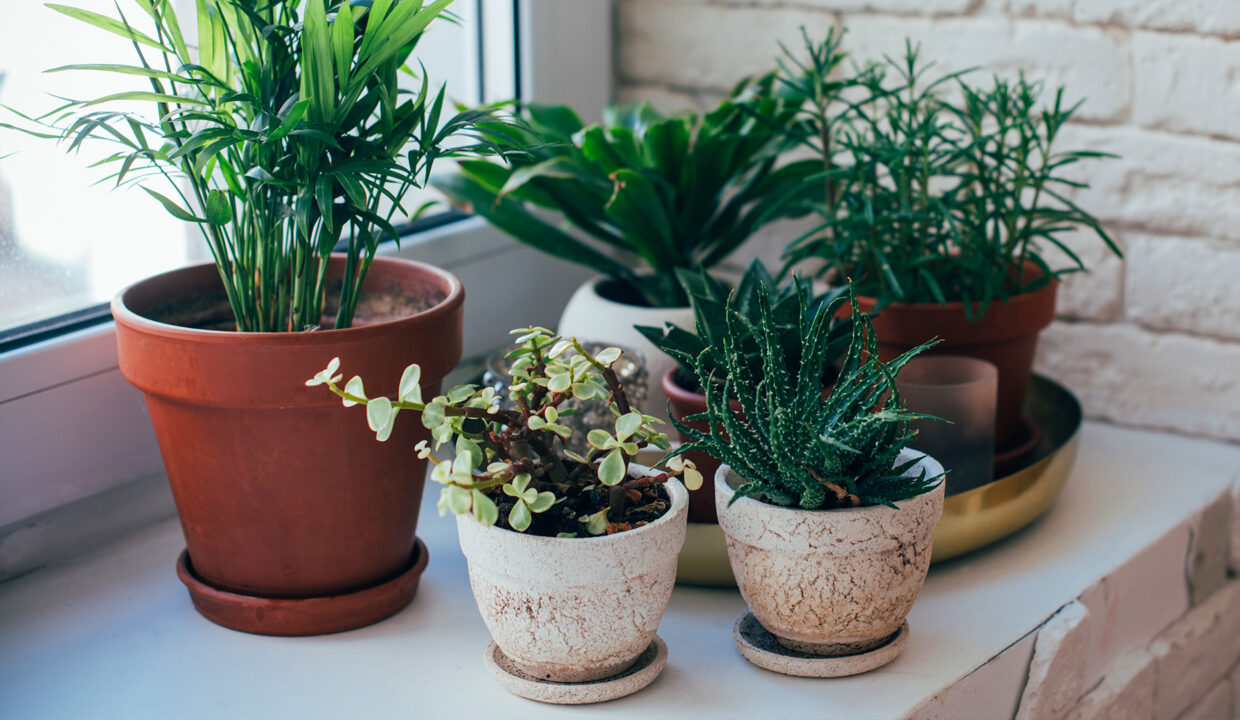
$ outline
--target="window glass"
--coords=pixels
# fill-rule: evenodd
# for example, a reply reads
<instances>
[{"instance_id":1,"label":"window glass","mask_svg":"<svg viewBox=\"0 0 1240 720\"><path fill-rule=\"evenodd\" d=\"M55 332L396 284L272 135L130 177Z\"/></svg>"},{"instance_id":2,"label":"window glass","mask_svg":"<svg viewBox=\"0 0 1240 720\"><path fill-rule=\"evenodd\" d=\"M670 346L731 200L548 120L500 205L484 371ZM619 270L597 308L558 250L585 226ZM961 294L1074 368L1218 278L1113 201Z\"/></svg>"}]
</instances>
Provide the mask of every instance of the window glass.
<instances>
[{"instance_id":1,"label":"window glass","mask_svg":"<svg viewBox=\"0 0 1240 720\"><path fill-rule=\"evenodd\" d=\"M153 199L135 188L114 190L109 183L98 183L105 173L88 165L103 157L108 147L84 147L76 154L66 154L64 146L0 128L0 332L105 302L125 284L166 269L210 258L197 229L172 218ZM86 98L127 90L145 90L143 79L96 72L44 73L47 68L76 63L133 63L136 55L125 40L54 12L40 3L13 0L5 3L5 19L0 24L0 103L33 114L56 108L57 97ZM481 99L480 62L492 71L496 62L479 52L480 17L491 1L459 0L453 7L457 22L433 22L414 57L424 63L434 86L446 81L449 98L470 105ZM117 9L113 0L68 0L69 4L113 17ZM188 0L179 14L188 40L197 36L191 25L193 2ZM142 11L131 0L120 0L119 6L140 30ZM415 209L431 195L414 191L405 201L405 208ZM0 108L0 120L12 122L15 118ZM492 32L495 20L489 18L486 30ZM509 76L513 73L510 53L507 59ZM135 106L136 111L151 112L151 108Z\"/></svg>"}]
</instances>

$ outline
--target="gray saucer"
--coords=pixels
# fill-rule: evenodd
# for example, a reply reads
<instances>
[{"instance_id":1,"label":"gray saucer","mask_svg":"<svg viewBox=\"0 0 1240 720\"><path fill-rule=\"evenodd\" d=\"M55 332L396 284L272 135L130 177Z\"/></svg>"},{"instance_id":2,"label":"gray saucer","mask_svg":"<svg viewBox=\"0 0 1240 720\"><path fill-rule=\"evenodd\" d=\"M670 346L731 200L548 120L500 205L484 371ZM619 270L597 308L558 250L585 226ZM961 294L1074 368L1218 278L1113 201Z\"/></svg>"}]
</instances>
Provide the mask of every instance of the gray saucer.
<instances>
[{"instance_id":1,"label":"gray saucer","mask_svg":"<svg viewBox=\"0 0 1240 720\"><path fill-rule=\"evenodd\" d=\"M896 658L905 647L910 633L907 620L887 643L870 651L854 655L827 657L810 655L789 649L780 644L775 637L760 624L747 607L736 621L733 628L733 641L744 657L758 667L792 676L819 678L842 677L864 673L886 665Z\"/></svg>"},{"instance_id":2,"label":"gray saucer","mask_svg":"<svg viewBox=\"0 0 1240 720\"><path fill-rule=\"evenodd\" d=\"M518 669L493 641L484 651L484 662L497 682L505 689L519 696L540 702L556 704L588 704L613 700L635 693L652 683L665 667L668 655L667 645L656 634L653 641L632 666L615 676L594 681L575 683L557 683L530 676Z\"/></svg>"}]
</instances>

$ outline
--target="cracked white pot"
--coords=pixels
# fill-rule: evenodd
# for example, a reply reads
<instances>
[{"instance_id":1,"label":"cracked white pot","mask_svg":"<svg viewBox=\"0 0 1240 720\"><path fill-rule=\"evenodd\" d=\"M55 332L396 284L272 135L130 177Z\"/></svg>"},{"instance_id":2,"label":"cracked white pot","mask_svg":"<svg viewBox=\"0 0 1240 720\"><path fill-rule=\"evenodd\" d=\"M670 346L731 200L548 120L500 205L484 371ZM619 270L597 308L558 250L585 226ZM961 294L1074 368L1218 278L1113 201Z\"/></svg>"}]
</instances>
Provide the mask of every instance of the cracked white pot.
<instances>
[{"instance_id":1,"label":"cracked white pot","mask_svg":"<svg viewBox=\"0 0 1240 720\"><path fill-rule=\"evenodd\" d=\"M897 503L898 510L882 506L817 511L780 507L745 496L728 506L742 480L725 464L716 473L715 496L720 524L726 536L729 559L743 596L758 621L785 647L810 654L829 656L858 654L882 645L899 630L923 585L930 561L933 535L942 511L945 484L941 481L930 491ZM942 466L932 458L906 448L897 459L900 463L921 455L923 460L910 470L911 474L924 469L929 477L942 473Z\"/></svg>"},{"instance_id":2,"label":"cracked white pot","mask_svg":"<svg viewBox=\"0 0 1240 720\"><path fill-rule=\"evenodd\" d=\"M458 536L468 563L471 586L481 615L497 646L528 675L556 682L583 682L609 677L627 669L651 643L674 586L678 554L686 533L688 493L681 483L673 479L666 484L672 506L663 516L646 526L608 536L568 538L530 536L494 526L484 526L469 516L458 516Z\"/></svg>"}]
</instances>

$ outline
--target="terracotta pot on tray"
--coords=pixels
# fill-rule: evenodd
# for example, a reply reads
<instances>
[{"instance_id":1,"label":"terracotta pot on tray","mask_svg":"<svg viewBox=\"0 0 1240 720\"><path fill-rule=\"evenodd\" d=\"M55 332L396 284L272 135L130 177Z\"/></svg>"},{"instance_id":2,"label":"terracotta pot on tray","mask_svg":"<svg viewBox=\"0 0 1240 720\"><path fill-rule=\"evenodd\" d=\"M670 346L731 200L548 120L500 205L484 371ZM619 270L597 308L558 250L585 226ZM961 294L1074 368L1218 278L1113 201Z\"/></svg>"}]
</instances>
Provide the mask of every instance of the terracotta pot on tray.
<instances>
[{"instance_id":1,"label":"terracotta pot on tray","mask_svg":"<svg viewBox=\"0 0 1240 720\"><path fill-rule=\"evenodd\" d=\"M441 380L457 363L462 349L463 288L455 277L434 267L397 259L376 257L368 272L353 329L290 333L244 333L201 328L230 317L215 265L205 264L161 274L122 289L111 305L117 325L120 369L128 380L144 392L188 547L177 568L198 610L214 622L239 630L272 635L307 635L340 631L376 622L397 612L411 601L428 554L415 535L425 467L411 449L430 434L417 422L399 423L388 442L378 443L366 422L364 407L343 408L339 399L323 387L305 387L304 382L339 356L343 375L362 375L369 395L395 395L403 368L414 361L422 365L423 394L438 394ZM328 275L343 273L344 259L333 257Z\"/></svg>"},{"instance_id":2,"label":"terracotta pot on tray","mask_svg":"<svg viewBox=\"0 0 1240 720\"><path fill-rule=\"evenodd\" d=\"M1021 408L1028 389L1039 333L1054 320L1058 281L1054 281L1039 290L1011 297L1007 303L997 300L989 304L984 316L976 322L967 322L963 303L927 304L893 303L883 308L872 323L878 338L880 359L886 362L907 350L935 337L943 341L924 354L960 355L986 360L997 366L999 372L996 420L996 449L1001 451L1024 443L1022 435L1035 432L1021 423ZM858 297L861 312L873 313L876 303L875 298Z\"/></svg>"}]
</instances>

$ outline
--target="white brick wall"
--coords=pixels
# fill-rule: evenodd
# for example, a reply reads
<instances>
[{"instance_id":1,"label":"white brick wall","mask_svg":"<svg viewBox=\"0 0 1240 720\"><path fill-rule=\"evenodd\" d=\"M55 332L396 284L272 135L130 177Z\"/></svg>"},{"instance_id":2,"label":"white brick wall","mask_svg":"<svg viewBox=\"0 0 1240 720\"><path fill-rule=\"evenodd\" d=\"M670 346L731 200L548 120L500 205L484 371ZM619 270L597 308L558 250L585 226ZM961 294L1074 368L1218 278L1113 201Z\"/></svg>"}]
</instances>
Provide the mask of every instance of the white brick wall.
<instances>
[{"instance_id":1,"label":"white brick wall","mask_svg":"<svg viewBox=\"0 0 1240 720\"><path fill-rule=\"evenodd\" d=\"M797 45L802 24L817 38L831 26L847 28L846 47L862 60L901 50L906 36L922 44L924 53L946 71L976 66L1005 75L1019 71L1066 87L1070 98L1086 98L1077 123L1066 131L1062 147L1083 147L1118 153L1122 160L1088 164L1080 178L1094 185L1075 199L1102 219L1128 252L1122 264L1088 243L1080 244L1093 272L1069 279L1060 299L1062 322L1045 335L1038 369L1070 385L1094 418L1240 441L1240 3L1235 0L617 0L617 96L625 101L648 97L663 110L709 106L740 77L769 70L778 51L776 41Z\"/></svg>"}]
</instances>

